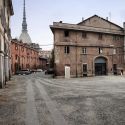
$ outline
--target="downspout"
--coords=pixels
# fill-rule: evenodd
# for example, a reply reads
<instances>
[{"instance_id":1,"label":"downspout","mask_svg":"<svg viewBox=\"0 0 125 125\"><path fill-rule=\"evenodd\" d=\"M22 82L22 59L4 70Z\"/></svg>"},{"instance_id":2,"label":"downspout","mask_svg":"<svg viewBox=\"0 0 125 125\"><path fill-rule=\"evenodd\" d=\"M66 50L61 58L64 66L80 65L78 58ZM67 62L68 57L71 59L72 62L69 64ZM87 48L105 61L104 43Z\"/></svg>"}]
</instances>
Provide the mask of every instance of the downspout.
<instances>
[{"instance_id":1,"label":"downspout","mask_svg":"<svg viewBox=\"0 0 125 125\"><path fill-rule=\"evenodd\" d=\"M125 22L123 22L124 35L124 64L125 62Z\"/></svg>"}]
</instances>

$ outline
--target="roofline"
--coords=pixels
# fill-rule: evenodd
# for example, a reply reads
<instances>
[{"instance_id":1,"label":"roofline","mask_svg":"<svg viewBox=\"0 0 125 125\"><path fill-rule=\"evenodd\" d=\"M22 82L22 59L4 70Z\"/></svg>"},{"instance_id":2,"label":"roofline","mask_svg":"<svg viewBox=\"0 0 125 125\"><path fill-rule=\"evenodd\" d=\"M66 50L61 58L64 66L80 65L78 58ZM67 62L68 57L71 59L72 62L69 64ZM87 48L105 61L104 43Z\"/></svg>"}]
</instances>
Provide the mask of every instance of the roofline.
<instances>
[{"instance_id":1,"label":"roofline","mask_svg":"<svg viewBox=\"0 0 125 125\"><path fill-rule=\"evenodd\" d=\"M110 34L123 35L125 34L123 33L122 32L123 28L120 30L111 29L113 30L111 31L113 32L107 31L103 32L105 31L102 31L107 29L108 30L110 29L104 28L102 29L104 30L97 30L98 29L101 27L96 27L96 30L93 30L89 29L92 27L90 26L85 26L79 25L81 26L74 24L69 24L67 25L71 25L68 27L66 26L67 24L65 25L65 23L61 23L57 22L58 23L54 25L50 25L50 28L54 34L54 29L70 30L79 31L95 32L103 33ZM54 23L56 23L55 21ZM113 31L114 30L114 33ZM121 34L120 32L121 31Z\"/></svg>"},{"instance_id":2,"label":"roofline","mask_svg":"<svg viewBox=\"0 0 125 125\"><path fill-rule=\"evenodd\" d=\"M37 52L39 52L39 51L31 47L24 43L23 43L20 41L16 39L12 39L11 42L14 43L19 44L17 45L23 46L27 48L31 49Z\"/></svg>"},{"instance_id":3,"label":"roofline","mask_svg":"<svg viewBox=\"0 0 125 125\"><path fill-rule=\"evenodd\" d=\"M112 22L101 17L95 14L95 15L92 16L84 20L77 24L78 25L79 25L84 22L90 19L91 18L93 18L95 16L101 18L103 20L107 21L107 22L112 24L118 27L123 29L124 28Z\"/></svg>"},{"instance_id":4,"label":"roofline","mask_svg":"<svg viewBox=\"0 0 125 125\"><path fill-rule=\"evenodd\" d=\"M13 15L14 15L13 4L12 5L12 0L9 0L10 10L10 14Z\"/></svg>"}]
</instances>

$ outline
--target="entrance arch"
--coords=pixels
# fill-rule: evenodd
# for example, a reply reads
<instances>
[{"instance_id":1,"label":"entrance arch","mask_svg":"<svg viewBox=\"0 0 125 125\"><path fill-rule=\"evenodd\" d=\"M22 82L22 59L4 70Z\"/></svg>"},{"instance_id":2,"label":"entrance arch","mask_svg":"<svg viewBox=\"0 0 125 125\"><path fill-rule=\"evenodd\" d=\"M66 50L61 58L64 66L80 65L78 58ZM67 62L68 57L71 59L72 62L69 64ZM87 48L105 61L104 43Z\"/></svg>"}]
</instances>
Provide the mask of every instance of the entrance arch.
<instances>
[{"instance_id":1,"label":"entrance arch","mask_svg":"<svg viewBox=\"0 0 125 125\"><path fill-rule=\"evenodd\" d=\"M102 75L106 75L107 73L107 59L104 57L97 57L94 62L95 66L95 75L99 75L97 76Z\"/></svg>"}]
</instances>

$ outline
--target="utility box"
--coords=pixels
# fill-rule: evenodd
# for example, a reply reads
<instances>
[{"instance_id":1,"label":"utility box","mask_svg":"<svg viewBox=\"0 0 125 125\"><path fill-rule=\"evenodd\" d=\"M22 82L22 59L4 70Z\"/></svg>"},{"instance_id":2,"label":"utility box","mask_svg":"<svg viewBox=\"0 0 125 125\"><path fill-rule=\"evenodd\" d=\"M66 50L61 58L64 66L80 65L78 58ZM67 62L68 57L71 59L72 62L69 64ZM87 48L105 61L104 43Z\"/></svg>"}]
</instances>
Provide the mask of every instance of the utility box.
<instances>
[{"instance_id":1,"label":"utility box","mask_svg":"<svg viewBox=\"0 0 125 125\"><path fill-rule=\"evenodd\" d=\"M65 78L70 78L70 67L69 66L65 66Z\"/></svg>"}]
</instances>

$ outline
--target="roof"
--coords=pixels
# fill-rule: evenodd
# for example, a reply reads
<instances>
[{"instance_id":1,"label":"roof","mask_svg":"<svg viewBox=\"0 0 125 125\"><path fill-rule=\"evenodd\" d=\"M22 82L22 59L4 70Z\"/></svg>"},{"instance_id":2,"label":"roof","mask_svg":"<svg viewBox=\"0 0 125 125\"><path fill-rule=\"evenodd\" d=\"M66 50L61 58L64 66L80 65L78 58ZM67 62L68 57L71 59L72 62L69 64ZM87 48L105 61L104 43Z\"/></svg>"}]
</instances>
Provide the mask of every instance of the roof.
<instances>
[{"instance_id":1,"label":"roof","mask_svg":"<svg viewBox=\"0 0 125 125\"><path fill-rule=\"evenodd\" d=\"M19 44L17 45L23 46L27 48L31 49L37 52L39 52L39 51L33 48L28 44L27 43L23 43L23 42L17 39L12 39L12 41L10 42L14 43Z\"/></svg>"},{"instance_id":2,"label":"roof","mask_svg":"<svg viewBox=\"0 0 125 125\"><path fill-rule=\"evenodd\" d=\"M122 29L124 29L122 27L110 21L99 16L95 14L95 15L92 16L88 18L77 24L78 25L80 25L88 20L89 20L94 17L97 17L103 20L116 26Z\"/></svg>"},{"instance_id":3,"label":"roof","mask_svg":"<svg viewBox=\"0 0 125 125\"><path fill-rule=\"evenodd\" d=\"M120 26L109 21L96 15L93 16L77 24L73 24L58 22L53 22L53 25L50 25L50 27L53 33L54 33L54 30L57 29L67 30L82 31L93 32L102 33L111 34L120 35L124 35L124 28L120 27ZM91 18L95 18L93 17L97 17L99 18L105 22L110 24L112 24L107 26L109 27L103 27L97 26L87 25L85 24L84 26L84 22L85 22L91 19ZM115 28L112 28L113 25ZM83 22L83 26L82 24Z\"/></svg>"}]
</instances>

